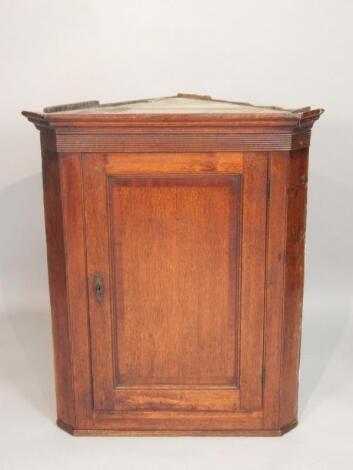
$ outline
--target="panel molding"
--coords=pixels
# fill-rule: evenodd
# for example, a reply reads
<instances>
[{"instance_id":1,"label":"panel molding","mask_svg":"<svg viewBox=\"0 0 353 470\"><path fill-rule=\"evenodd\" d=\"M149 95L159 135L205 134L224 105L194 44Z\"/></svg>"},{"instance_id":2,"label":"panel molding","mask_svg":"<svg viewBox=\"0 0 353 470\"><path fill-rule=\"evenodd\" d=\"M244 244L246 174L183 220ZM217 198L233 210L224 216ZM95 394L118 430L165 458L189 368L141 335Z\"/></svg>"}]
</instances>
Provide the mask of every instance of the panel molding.
<instances>
[{"instance_id":1,"label":"panel molding","mask_svg":"<svg viewBox=\"0 0 353 470\"><path fill-rule=\"evenodd\" d=\"M174 184L176 180L181 181L184 186L186 185L191 187L195 186L196 182L203 184L201 180L204 180L205 187L214 186L223 186L225 181L232 182L237 182L238 187L240 188L242 176L240 173L220 173L216 172L198 173L197 172L185 174L173 173L142 173L129 173L119 174L114 173L107 175L107 183L109 223L109 240L110 260L114 259L112 239L112 219L111 215L112 207L112 192L114 183L128 182L132 178L140 184L145 180L159 180L167 185ZM235 362L235 383L231 384L216 384L212 383L198 384L146 384L124 385L115 380L114 387L116 391L135 390L168 390L180 393L181 389L188 390L199 390L205 392L212 390L229 390L236 391L239 387L239 328L237 327L236 339ZM237 217L235 239L238 246L236 250L240 255L240 239L241 227L240 212L236 210L235 215ZM236 268L236 291L238 291L235 298L236 300L240 298L239 292L239 284L240 266L239 259ZM118 360L116 356L118 348L113 344L113 351L114 369L117 374L118 368ZM117 323L115 298L112 302L114 312L112 313L113 325ZM116 274L111 265L111 278L116 279ZM236 317L239 317L240 304L236 306ZM112 341L116 341L115 333L117 330L117 326L113 326L114 333ZM242 155L235 156L238 161L242 161ZM234 397L230 396L230 398L234 407ZM241 208L241 200L237 201ZM186 183L185 178L190 181ZM111 283L115 283L114 279Z\"/></svg>"}]
</instances>

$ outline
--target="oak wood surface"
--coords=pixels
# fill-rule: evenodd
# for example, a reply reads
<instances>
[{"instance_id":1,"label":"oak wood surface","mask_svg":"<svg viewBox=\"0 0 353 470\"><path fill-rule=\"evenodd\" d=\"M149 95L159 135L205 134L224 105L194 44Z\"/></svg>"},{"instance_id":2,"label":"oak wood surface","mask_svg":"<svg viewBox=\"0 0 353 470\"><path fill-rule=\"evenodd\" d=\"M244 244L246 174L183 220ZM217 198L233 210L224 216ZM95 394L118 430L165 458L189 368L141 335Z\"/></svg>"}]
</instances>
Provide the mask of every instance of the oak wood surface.
<instances>
[{"instance_id":1,"label":"oak wood surface","mask_svg":"<svg viewBox=\"0 0 353 470\"><path fill-rule=\"evenodd\" d=\"M284 307L285 282L286 239L287 217L287 196L288 162L289 154L285 152L271 152L268 158L269 185L268 198L266 269L265 325L264 338L264 375L265 373L263 402L264 410L264 427L268 429L278 429L279 425L280 390L279 385L280 379L282 352L282 335Z\"/></svg>"},{"instance_id":2,"label":"oak wood surface","mask_svg":"<svg viewBox=\"0 0 353 470\"><path fill-rule=\"evenodd\" d=\"M303 110L294 115L148 115L122 116L24 113L41 131L44 200L55 363L58 425L73 435L282 435L297 424L297 396L303 286L305 215L309 141L311 126L322 110Z\"/></svg>"},{"instance_id":3,"label":"oak wood surface","mask_svg":"<svg viewBox=\"0 0 353 470\"><path fill-rule=\"evenodd\" d=\"M115 321L114 330L117 344L112 346L116 354L116 385L172 385L235 385L237 381L238 346L237 341L238 308L239 250L240 200L240 176L170 175L165 176L135 177L118 177L110 180L110 198L112 227L111 234L111 245L115 290Z\"/></svg>"},{"instance_id":4,"label":"oak wood surface","mask_svg":"<svg viewBox=\"0 0 353 470\"><path fill-rule=\"evenodd\" d=\"M54 349L57 412L59 418L68 423L75 424L74 393L74 383L71 359L71 349L69 317L67 298L67 281L66 274L64 228L61 200L61 194L59 165L57 154L44 149L42 153L42 164L45 222L47 246L47 256L52 322L52 329Z\"/></svg>"},{"instance_id":5,"label":"oak wood surface","mask_svg":"<svg viewBox=\"0 0 353 470\"><path fill-rule=\"evenodd\" d=\"M266 155L216 154L218 158L226 163L229 174L224 174L224 166L209 165L209 154L175 155L169 158L159 154L131 155L131 165L125 154L83 155L83 170L87 232L88 282L90 286L95 272L104 273L106 295L102 302L97 303L90 289L91 339L94 352L93 365L94 404L96 409L134 410L143 409L239 409L239 363L242 364L242 395L246 408L261 407L262 367L263 292L265 223L258 225L258 230L253 231L254 219L266 221ZM252 250L251 257L246 254L240 262L240 218L245 228L242 232L243 244ZM190 166L195 172L174 174L175 168L184 169L186 158L198 163ZM240 283L248 291L243 297L245 314L240 318ZM243 195L251 194L252 204L243 212ZM238 350L240 327L243 332L242 359ZM249 167L240 186L244 159ZM122 174L116 172L121 157L125 170ZM102 267L110 259L110 277ZM151 173L157 165L162 169L160 174ZM242 281L239 273L240 263L243 267ZM155 393L145 389L156 385ZM219 397L213 390L219 387ZM99 177L101 184L93 184ZM99 237L95 229L99 225ZM255 303L246 303L251 298ZM232 387L222 389L225 384Z\"/></svg>"},{"instance_id":6,"label":"oak wood surface","mask_svg":"<svg viewBox=\"0 0 353 470\"><path fill-rule=\"evenodd\" d=\"M93 396L90 388L92 373L91 367L88 307L88 300L86 272L86 254L83 183L81 163L81 154L59 154L61 192L65 246L67 288L68 321L70 322L71 362L73 370L74 384L74 395L75 421L77 426L84 426L89 423L93 406Z\"/></svg>"},{"instance_id":7,"label":"oak wood surface","mask_svg":"<svg viewBox=\"0 0 353 470\"><path fill-rule=\"evenodd\" d=\"M298 425L297 421L294 422L279 429L236 429L236 428L229 430L224 429L220 430L209 430L205 429L195 430L169 430L171 431L154 429L155 430L144 430L138 429L132 430L104 429L86 429L74 428L58 419L57 422L57 426L68 433L74 436L78 436L93 437L97 436L102 437L125 436L141 436L156 437L199 436L205 436L224 437L228 436L261 437L278 437L283 435L290 431Z\"/></svg>"},{"instance_id":8,"label":"oak wood surface","mask_svg":"<svg viewBox=\"0 0 353 470\"><path fill-rule=\"evenodd\" d=\"M287 233L286 262L285 266L286 276L282 341L281 385L280 390L280 425L297 418L299 366L303 297L304 273L304 258L306 215L308 166L308 149L304 150L291 152L289 160L287 191L288 202L287 207Z\"/></svg>"},{"instance_id":9,"label":"oak wood surface","mask_svg":"<svg viewBox=\"0 0 353 470\"><path fill-rule=\"evenodd\" d=\"M242 272L241 291L241 329L240 346L241 352L240 375L241 409L260 409L262 405L263 357L263 332L265 285L265 250L266 228L267 192L267 154L259 152L255 154L249 153L244 154L243 208L243 219L242 236L242 245L241 268Z\"/></svg>"},{"instance_id":10,"label":"oak wood surface","mask_svg":"<svg viewBox=\"0 0 353 470\"><path fill-rule=\"evenodd\" d=\"M241 174L243 170L243 153L221 153L223 152L198 154L196 153L171 153L167 154L154 152L152 153L137 153L119 154L118 159L116 154L106 154L104 157L106 173L110 175L134 174L159 173L200 173L204 172L208 173L213 172L229 174Z\"/></svg>"}]
</instances>

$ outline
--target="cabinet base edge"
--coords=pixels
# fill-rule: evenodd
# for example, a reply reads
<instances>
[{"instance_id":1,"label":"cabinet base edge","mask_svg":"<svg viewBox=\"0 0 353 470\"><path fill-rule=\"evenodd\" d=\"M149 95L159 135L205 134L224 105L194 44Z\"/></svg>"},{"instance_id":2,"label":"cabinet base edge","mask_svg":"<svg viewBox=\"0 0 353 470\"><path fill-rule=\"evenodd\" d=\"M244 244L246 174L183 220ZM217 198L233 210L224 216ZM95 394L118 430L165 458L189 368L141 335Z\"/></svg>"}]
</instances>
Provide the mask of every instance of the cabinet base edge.
<instances>
[{"instance_id":1,"label":"cabinet base edge","mask_svg":"<svg viewBox=\"0 0 353 470\"><path fill-rule=\"evenodd\" d=\"M129 430L99 429L77 429L69 425L58 419L57 422L57 426L68 433L74 436L128 436L148 436L152 437L163 436L229 436L260 437L282 436L297 426L298 422L296 421L276 430L266 429L248 430L244 429L238 430L205 430Z\"/></svg>"}]
</instances>

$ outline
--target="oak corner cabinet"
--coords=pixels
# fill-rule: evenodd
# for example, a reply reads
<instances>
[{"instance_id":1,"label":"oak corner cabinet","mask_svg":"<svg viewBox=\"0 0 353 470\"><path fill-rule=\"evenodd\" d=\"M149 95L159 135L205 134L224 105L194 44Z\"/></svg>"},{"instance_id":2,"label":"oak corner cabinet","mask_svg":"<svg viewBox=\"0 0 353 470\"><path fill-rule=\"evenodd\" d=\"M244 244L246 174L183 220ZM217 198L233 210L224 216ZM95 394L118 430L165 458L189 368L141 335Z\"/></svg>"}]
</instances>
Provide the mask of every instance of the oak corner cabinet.
<instances>
[{"instance_id":1,"label":"oak corner cabinet","mask_svg":"<svg viewBox=\"0 0 353 470\"><path fill-rule=\"evenodd\" d=\"M308 156L311 127L323 110L306 108L292 110L216 100L206 96L181 94L171 97L107 104L94 101L45 108L41 113L22 112L40 131L41 138L48 267L54 343L58 426L75 435L280 435L297 425L298 373L303 287L304 245Z\"/></svg>"}]
</instances>

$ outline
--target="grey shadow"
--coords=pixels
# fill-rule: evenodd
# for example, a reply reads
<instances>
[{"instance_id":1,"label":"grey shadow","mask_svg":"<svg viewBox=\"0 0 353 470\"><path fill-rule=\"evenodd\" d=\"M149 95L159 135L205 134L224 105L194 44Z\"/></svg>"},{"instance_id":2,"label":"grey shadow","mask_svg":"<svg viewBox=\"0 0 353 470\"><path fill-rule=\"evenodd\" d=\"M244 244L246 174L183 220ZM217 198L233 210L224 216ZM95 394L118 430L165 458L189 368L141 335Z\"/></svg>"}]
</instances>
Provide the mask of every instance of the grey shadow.
<instances>
[{"instance_id":1,"label":"grey shadow","mask_svg":"<svg viewBox=\"0 0 353 470\"><path fill-rule=\"evenodd\" d=\"M3 376L11 382L11 386L43 414L52 420L55 413L53 362L47 275L43 205L41 173L39 173L14 183L0 191L0 215L2 223L0 234L0 287L4 304L4 314L0 318L2 323L14 340L8 345L11 352L7 358L1 358Z\"/></svg>"},{"instance_id":2,"label":"grey shadow","mask_svg":"<svg viewBox=\"0 0 353 470\"><path fill-rule=\"evenodd\" d=\"M299 405L300 415L309 413L327 397L346 384L333 381L320 383L327 366L350 322L351 309L353 296L353 251L352 247L353 233L353 213L352 209L353 187L338 182L318 172L313 172L309 177L309 197L307 227L306 262L302 339L300 374L300 394Z\"/></svg>"}]
</instances>

